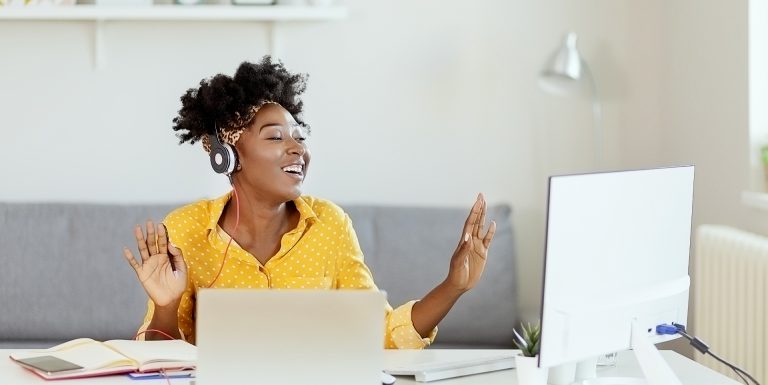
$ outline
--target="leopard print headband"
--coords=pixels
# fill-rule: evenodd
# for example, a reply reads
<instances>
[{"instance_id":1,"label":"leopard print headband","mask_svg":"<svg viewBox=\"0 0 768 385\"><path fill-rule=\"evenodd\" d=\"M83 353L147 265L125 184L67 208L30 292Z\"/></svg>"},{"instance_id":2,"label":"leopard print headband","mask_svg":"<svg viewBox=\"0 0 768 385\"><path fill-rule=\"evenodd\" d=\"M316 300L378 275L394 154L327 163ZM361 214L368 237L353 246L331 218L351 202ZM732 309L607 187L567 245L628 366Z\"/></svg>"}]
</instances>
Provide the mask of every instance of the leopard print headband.
<instances>
[{"instance_id":1,"label":"leopard print headband","mask_svg":"<svg viewBox=\"0 0 768 385\"><path fill-rule=\"evenodd\" d=\"M260 103L250 107L247 113L243 115L236 113L235 117L226 124L216 131L221 142L228 144L234 147L246 127L253 119L258 111L266 104L272 104L279 105L279 103L272 101L263 101ZM208 136L203 136L202 143L204 150L208 153L210 153L211 145Z\"/></svg>"}]
</instances>

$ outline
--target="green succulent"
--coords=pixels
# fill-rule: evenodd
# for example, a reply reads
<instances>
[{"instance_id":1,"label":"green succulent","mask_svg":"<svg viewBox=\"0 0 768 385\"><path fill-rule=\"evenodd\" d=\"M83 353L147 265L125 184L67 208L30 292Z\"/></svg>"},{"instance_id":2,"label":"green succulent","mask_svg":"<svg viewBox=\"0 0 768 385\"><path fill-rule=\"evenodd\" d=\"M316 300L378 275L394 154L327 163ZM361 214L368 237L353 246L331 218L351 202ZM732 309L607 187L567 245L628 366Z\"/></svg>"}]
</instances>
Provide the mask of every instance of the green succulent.
<instances>
[{"instance_id":1,"label":"green succulent","mask_svg":"<svg viewBox=\"0 0 768 385\"><path fill-rule=\"evenodd\" d=\"M514 335L513 343L517 348L521 350L523 355L527 357L534 357L539 354L540 344L541 328L538 322L535 326L530 323L525 324L521 323L522 336L516 329L513 329Z\"/></svg>"}]
</instances>

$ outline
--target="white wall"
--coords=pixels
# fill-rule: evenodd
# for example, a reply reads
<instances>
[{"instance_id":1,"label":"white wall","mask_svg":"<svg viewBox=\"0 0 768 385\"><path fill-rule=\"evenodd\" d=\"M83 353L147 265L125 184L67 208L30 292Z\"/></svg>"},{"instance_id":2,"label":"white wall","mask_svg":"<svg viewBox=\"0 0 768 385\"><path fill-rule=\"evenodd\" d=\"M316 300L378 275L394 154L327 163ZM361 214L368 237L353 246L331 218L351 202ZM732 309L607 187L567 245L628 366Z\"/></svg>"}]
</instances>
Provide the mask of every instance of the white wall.
<instances>
[{"instance_id":1,"label":"white wall","mask_svg":"<svg viewBox=\"0 0 768 385\"><path fill-rule=\"evenodd\" d=\"M536 74L567 29L579 33L581 50L595 73L604 100L607 167L658 165L665 162L688 163L711 154L710 147L731 143L731 139L704 139L701 147L689 153L676 151L700 130L684 118L693 109L682 90L699 84L695 76L683 73L685 57L680 63L659 59L659 43L668 41L661 52L672 56L682 42L669 42L663 31L686 37L686 24L677 25L677 6L658 1L487 0L483 1L377 1L349 0L350 18L339 22L278 25L281 56L290 70L310 73L305 118L313 125L313 162L305 192L345 203L470 206L476 193L483 190L491 203L506 202L513 206L520 267L521 304L529 319L536 316L539 303L547 174L590 170L592 119L588 95L561 98L541 93L536 86ZM181 94L204 77L220 72L231 74L241 60L257 60L267 49L266 27L260 23L108 22L104 31L106 67L96 71L92 64L93 27L90 22L0 22L0 125L6 145L0 155L0 201L184 202L224 192L227 183L209 171L205 154L199 147L178 146L170 128ZM723 188L703 171L703 186L718 189L698 195L711 201ZM733 126L732 116L743 112L736 107L731 115L699 119L719 122L718 130ZM716 170L732 169L707 159ZM713 115L720 106L707 105ZM667 84L679 76L682 83Z\"/></svg>"},{"instance_id":2,"label":"white wall","mask_svg":"<svg viewBox=\"0 0 768 385\"><path fill-rule=\"evenodd\" d=\"M748 40L749 82L749 119L750 155L750 187L752 191L766 191L766 177L768 173L764 171L765 168L761 159L761 147L768 145L768 111L765 107L768 102L768 57L768 23L764 22L768 19L768 2L764 0L750 0L748 5L749 9L748 24L749 36Z\"/></svg>"},{"instance_id":3,"label":"white wall","mask_svg":"<svg viewBox=\"0 0 768 385\"><path fill-rule=\"evenodd\" d=\"M749 185L749 143L747 53L747 1L707 0L677 0L665 4L663 14L662 66L661 125L663 134L660 138L661 159L671 161L691 161L697 165L695 208L695 222L743 225L749 214L741 203L741 193Z\"/></svg>"}]
</instances>

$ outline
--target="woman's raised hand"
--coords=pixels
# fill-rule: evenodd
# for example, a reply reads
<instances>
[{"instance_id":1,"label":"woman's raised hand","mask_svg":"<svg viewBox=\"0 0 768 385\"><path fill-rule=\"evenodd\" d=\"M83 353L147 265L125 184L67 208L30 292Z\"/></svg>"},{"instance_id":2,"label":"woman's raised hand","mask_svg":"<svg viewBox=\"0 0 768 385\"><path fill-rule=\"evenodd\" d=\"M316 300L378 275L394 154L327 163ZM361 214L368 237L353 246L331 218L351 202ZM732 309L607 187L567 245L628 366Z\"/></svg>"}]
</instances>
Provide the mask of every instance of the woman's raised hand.
<instances>
[{"instance_id":1,"label":"woman's raised hand","mask_svg":"<svg viewBox=\"0 0 768 385\"><path fill-rule=\"evenodd\" d=\"M180 250L169 243L165 226L161 223L156 226L151 220L146 222L146 237L140 225L134 227L134 233L142 262L138 262L130 250L124 246L124 257L136 272L137 276L145 290L156 306L167 306L179 302L182 294L186 288L187 278L187 267Z\"/></svg>"},{"instance_id":2,"label":"woman's raised hand","mask_svg":"<svg viewBox=\"0 0 768 385\"><path fill-rule=\"evenodd\" d=\"M481 277L486 263L488 250L496 229L496 224L493 220L484 235L483 230L487 206L486 202L482 194L479 194L465 223L459 243L451 259L447 282L454 288L462 291L466 291L474 287Z\"/></svg>"}]
</instances>

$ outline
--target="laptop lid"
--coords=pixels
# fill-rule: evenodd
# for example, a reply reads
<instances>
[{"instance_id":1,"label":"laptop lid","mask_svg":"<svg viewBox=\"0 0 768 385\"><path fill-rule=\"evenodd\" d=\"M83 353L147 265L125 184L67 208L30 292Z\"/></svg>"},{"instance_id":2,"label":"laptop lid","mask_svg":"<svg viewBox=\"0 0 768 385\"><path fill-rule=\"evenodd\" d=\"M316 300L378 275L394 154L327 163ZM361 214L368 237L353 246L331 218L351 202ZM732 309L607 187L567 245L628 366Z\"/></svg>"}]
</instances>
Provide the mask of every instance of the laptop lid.
<instances>
[{"instance_id":1,"label":"laptop lid","mask_svg":"<svg viewBox=\"0 0 768 385\"><path fill-rule=\"evenodd\" d=\"M203 289L197 295L197 344L198 348L197 385L232 384L292 384L381 385L381 370L383 366L385 298L382 292L367 290L260 290L238 289Z\"/></svg>"}]
</instances>

